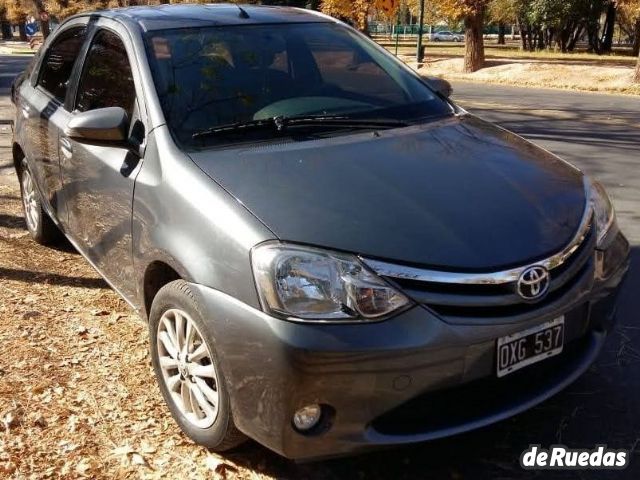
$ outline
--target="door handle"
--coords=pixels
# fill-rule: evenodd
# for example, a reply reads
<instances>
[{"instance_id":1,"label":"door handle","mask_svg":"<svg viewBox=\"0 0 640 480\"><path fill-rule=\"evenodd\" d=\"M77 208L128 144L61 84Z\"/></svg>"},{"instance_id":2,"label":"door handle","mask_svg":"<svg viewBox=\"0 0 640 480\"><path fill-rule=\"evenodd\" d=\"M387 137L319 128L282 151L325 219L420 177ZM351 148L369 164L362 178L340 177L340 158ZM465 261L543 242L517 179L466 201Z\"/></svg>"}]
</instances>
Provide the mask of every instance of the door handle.
<instances>
[{"instance_id":1,"label":"door handle","mask_svg":"<svg viewBox=\"0 0 640 480\"><path fill-rule=\"evenodd\" d=\"M72 146L69 140L65 137L60 137L60 149L63 154L66 158L70 158L72 155L73 151Z\"/></svg>"}]
</instances>

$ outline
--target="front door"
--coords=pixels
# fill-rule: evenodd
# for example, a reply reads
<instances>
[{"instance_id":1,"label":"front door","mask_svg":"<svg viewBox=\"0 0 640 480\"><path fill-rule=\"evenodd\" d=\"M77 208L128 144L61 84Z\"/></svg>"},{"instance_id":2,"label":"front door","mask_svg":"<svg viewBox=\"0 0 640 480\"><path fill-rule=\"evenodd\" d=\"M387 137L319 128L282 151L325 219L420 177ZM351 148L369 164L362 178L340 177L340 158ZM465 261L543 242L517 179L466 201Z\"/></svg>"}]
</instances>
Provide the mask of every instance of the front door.
<instances>
[{"instance_id":1,"label":"front door","mask_svg":"<svg viewBox=\"0 0 640 480\"><path fill-rule=\"evenodd\" d=\"M61 135L60 148L63 155L61 163L70 234L85 254L121 294L128 298L133 298L134 289L131 235L132 205L135 179L142 159L126 148L98 146L82 143ZM79 78L74 103L74 114L107 107L121 107L127 112L132 126L131 132L139 131L139 106L130 61L121 37L113 31L99 28L92 39Z\"/></svg>"}]
</instances>

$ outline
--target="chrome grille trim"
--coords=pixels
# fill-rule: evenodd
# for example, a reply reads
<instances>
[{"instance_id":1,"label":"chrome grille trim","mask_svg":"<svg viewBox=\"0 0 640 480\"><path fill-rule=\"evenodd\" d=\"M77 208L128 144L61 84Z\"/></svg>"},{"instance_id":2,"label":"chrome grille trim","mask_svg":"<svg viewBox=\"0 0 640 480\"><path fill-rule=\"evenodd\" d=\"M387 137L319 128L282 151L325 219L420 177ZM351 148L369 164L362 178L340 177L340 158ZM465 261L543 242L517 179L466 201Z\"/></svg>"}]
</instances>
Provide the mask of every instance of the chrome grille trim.
<instances>
[{"instance_id":1,"label":"chrome grille trim","mask_svg":"<svg viewBox=\"0 0 640 480\"><path fill-rule=\"evenodd\" d=\"M540 265L551 271L565 263L582 244L589 232L592 225L592 208L588 201L577 231L574 237L564 249L552 256L534 263L512 269L488 273L472 273L450 272L424 269L396 264L360 257L360 260L377 274L384 277L433 283L467 285L500 285L516 282L525 269L535 265Z\"/></svg>"}]
</instances>

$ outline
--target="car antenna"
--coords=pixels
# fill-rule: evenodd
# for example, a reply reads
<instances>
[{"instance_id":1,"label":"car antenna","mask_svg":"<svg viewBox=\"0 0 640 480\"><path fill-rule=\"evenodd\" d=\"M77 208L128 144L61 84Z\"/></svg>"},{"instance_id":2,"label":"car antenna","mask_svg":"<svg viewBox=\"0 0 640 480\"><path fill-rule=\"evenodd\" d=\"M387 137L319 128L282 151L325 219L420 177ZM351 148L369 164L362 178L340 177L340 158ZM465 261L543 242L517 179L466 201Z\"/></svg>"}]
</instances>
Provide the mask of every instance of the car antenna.
<instances>
[{"instance_id":1,"label":"car antenna","mask_svg":"<svg viewBox=\"0 0 640 480\"><path fill-rule=\"evenodd\" d=\"M243 19L249 19L250 17L248 13L242 7L236 3L234 3L239 10L240 12L239 17Z\"/></svg>"}]
</instances>

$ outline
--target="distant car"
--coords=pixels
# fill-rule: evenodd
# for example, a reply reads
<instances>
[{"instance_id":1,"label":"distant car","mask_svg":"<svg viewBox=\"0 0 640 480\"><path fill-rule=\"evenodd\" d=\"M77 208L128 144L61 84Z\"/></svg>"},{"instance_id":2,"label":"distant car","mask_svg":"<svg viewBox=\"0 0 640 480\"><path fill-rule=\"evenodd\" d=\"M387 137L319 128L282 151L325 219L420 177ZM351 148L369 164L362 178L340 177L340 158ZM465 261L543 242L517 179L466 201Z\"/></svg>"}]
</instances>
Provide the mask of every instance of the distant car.
<instances>
[{"instance_id":1,"label":"distant car","mask_svg":"<svg viewBox=\"0 0 640 480\"><path fill-rule=\"evenodd\" d=\"M431 84L359 32L325 15L300 9L252 6L184 4L103 11L71 17L52 34L13 88L17 115L13 151L28 230L38 243L53 242L60 230L122 297L148 321L152 363L161 391L178 425L196 442L219 451L235 447L248 436L289 458L310 459L450 436L504 419L538 404L574 381L595 359L614 320L616 293L628 267L629 244L617 226L613 208L603 187L557 157L507 131L473 116L446 98L450 90L445 81Z\"/></svg>"},{"instance_id":2,"label":"distant car","mask_svg":"<svg viewBox=\"0 0 640 480\"><path fill-rule=\"evenodd\" d=\"M451 42L460 42L464 41L464 35L455 33L448 31L441 31L433 33L430 37L430 40L436 42L446 41Z\"/></svg>"}]
</instances>

